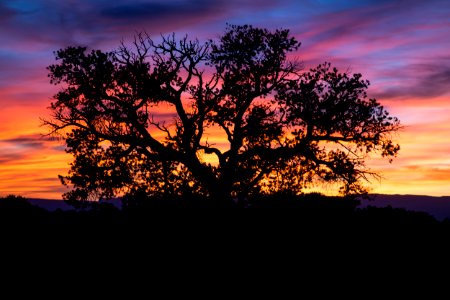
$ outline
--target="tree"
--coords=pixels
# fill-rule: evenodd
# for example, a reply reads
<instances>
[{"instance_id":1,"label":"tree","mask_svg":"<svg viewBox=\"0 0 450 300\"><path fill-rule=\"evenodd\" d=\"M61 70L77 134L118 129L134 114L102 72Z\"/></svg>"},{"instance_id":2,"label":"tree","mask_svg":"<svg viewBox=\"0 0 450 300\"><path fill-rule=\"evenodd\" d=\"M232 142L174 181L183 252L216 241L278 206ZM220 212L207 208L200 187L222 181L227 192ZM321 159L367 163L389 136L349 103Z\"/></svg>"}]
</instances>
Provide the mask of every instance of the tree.
<instances>
[{"instance_id":1,"label":"tree","mask_svg":"<svg viewBox=\"0 0 450 300\"><path fill-rule=\"evenodd\" d=\"M123 44L114 52L88 51L86 47L69 47L55 52L58 63L48 67L51 84L63 85L50 108L53 114L51 119L43 122L51 127L51 132L61 134L66 141L68 153L75 156L69 174L61 177L62 183L74 186L65 198L82 200L107 198L119 195L135 193L173 195L196 194L222 200L259 193L286 192L298 194L310 183L318 180L340 184L342 194L363 192L362 182L370 175L376 175L366 169L364 159L373 151L392 159L400 148L391 141L391 134L399 129L399 120L393 117L374 99L368 99L366 93L369 83L358 74L341 73L327 62L304 73L299 64L288 59L288 55L299 48L300 43L285 30L271 31L246 25L242 26L228 25L224 34L216 41L201 42L184 37L178 41L174 35L164 37L157 43L145 34L136 35L132 49ZM222 137L220 145L209 141L216 136Z\"/></svg>"}]
</instances>

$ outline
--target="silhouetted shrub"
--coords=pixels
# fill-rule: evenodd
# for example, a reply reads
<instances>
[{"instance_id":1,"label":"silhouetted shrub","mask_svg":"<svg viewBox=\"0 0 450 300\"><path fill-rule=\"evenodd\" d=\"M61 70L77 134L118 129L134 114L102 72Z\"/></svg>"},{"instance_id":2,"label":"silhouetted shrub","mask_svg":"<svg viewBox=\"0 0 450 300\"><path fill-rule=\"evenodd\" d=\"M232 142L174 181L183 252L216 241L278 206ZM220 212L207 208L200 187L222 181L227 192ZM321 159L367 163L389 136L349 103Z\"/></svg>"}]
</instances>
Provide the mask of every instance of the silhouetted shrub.
<instances>
[{"instance_id":1,"label":"silhouetted shrub","mask_svg":"<svg viewBox=\"0 0 450 300\"><path fill-rule=\"evenodd\" d=\"M44 209L34 205L30 204L26 198L19 196L9 195L5 197L0 197L0 222L4 223L7 222L21 223L25 222L30 223L34 222L43 221L47 218L48 212Z\"/></svg>"},{"instance_id":2,"label":"silhouetted shrub","mask_svg":"<svg viewBox=\"0 0 450 300\"><path fill-rule=\"evenodd\" d=\"M223 236L230 240L234 236L244 238L246 243L255 238L275 238L281 242L296 241L303 243L310 243L312 237L331 244L357 241L363 239L373 244L388 241L399 244L403 242L411 244L430 243L435 245L450 233L450 220L439 222L429 214L390 207L380 208L370 206L358 209L359 201L351 197L327 197L317 193L296 196L283 194L254 196L230 206L229 202L219 203L204 197L158 197L142 194L124 198L122 210L109 203L91 203L84 209L58 210L50 212L30 204L24 197L10 196L0 199L0 220L3 229L23 227L29 239L45 235L51 240L61 239L83 241L89 240L96 243L107 237L117 236L123 238L130 234L144 238L148 236L160 236L169 231L168 237L175 236L187 239L194 234L198 234ZM233 208L233 212L219 213L219 208Z\"/></svg>"}]
</instances>

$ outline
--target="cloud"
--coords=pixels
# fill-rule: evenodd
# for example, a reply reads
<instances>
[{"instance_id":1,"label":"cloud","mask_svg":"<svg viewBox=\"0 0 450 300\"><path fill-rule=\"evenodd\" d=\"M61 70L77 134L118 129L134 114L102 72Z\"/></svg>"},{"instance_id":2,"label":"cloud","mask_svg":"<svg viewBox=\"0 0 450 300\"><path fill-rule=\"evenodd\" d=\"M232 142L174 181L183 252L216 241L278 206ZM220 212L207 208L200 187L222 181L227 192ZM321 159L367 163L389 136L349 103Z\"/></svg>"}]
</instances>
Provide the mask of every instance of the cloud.
<instances>
[{"instance_id":1,"label":"cloud","mask_svg":"<svg viewBox=\"0 0 450 300\"><path fill-rule=\"evenodd\" d=\"M409 91L411 95L415 95L422 98L425 97L433 97L442 95L450 93L450 64L448 64L450 57L446 61L448 65L443 64L435 65L416 65L412 66L412 72L417 71L419 75L416 77L417 81L415 85L410 87ZM423 72L422 74L419 72Z\"/></svg>"},{"instance_id":2,"label":"cloud","mask_svg":"<svg viewBox=\"0 0 450 300\"><path fill-rule=\"evenodd\" d=\"M450 180L450 165L447 165L446 168L425 168L423 167L416 170L417 173L422 175L423 180L425 180L437 182L443 181L444 182L449 182Z\"/></svg>"},{"instance_id":3,"label":"cloud","mask_svg":"<svg viewBox=\"0 0 450 300\"><path fill-rule=\"evenodd\" d=\"M26 135L5 139L0 139L0 164L16 163L26 160L34 156L35 154L44 153L50 149L54 143L52 138L43 136L38 134L34 134L30 135Z\"/></svg>"},{"instance_id":4,"label":"cloud","mask_svg":"<svg viewBox=\"0 0 450 300\"><path fill-rule=\"evenodd\" d=\"M450 94L450 57L446 57L448 58L436 59L432 63L413 64L399 67L384 73L386 77L391 79L392 84L386 86L373 94L380 99L387 98L398 98L402 99L417 98L432 98Z\"/></svg>"},{"instance_id":5,"label":"cloud","mask_svg":"<svg viewBox=\"0 0 450 300\"><path fill-rule=\"evenodd\" d=\"M2 21L4 22L8 20L15 15L15 11L11 9L3 3L0 3L0 20L4 20Z\"/></svg>"},{"instance_id":6,"label":"cloud","mask_svg":"<svg viewBox=\"0 0 450 300\"><path fill-rule=\"evenodd\" d=\"M61 187L56 174L65 174L68 168L67 163L67 155L59 149L55 149L58 143L52 141L52 138L42 136L38 134L29 134L27 135L19 135L8 138L0 139L0 195L11 194L31 195L36 197L53 198L60 198L61 192Z\"/></svg>"},{"instance_id":7,"label":"cloud","mask_svg":"<svg viewBox=\"0 0 450 300\"><path fill-rule=\"evenodd\" d=\"M449 90L448 86L450 69L448 50L450 46L450 40L442 37L447 36L450 23L448 18L450 7L447 2L438 0L427 2L413 0L406 3L402 1L362 1L357 6L351 5L345 1L329 9L323 10L312 18L307 19L301 31L296 30L298 38L302 43L299 53L307 68L311 67L326 60L331 62L343 71L348 69L352 72L361 72L372 84L369 95L381 99L400 98L405 99L409 97L420 98L436 97L447 94ZM325 1L311 1L314 6Z\"/></svg>"},{"instance_id":8,"label":"cloud","mask_svg":"<svg viewBox=\"0 0 450 300\"><path fill-rule=\"evenodd\" d=\"M0 143L12 144L17 146L19 147L28 148L32 148L34 149L42 147L46 144L47 141L51 141L52 139L50 138L35 134L34 135L22 136L17 137L13 138L0 140Z\"/></svg>"},{"instance_id":9,"label":"cloud","mask_svg":"<svg viewBox=\"0 0 450 300\"><path fill-rule=\"evenodd\" d=\"M145 1L107 0L85 1L64 1L54 0L40 1L24 0L21 5L6 8L4 13L8 18L0 18L0 42L9 49L19 49L26 44L28 49L55 49L55 45L61 47L76 44L88 45L94 47L117 42L123 38L132 35L136 31L146 30L151 34L168 33L182 30L184 34L190 27L220 19L221 27L225 24L226 20L244 11L258 11L278 6L287 1L259 1L257 6L254 1L222 0L215 1L199 0ZM211 26L201 28L207 32L211 31Z\"/></svg>"},{"instance_id":10,"label":"cloud","mask_svg":"<svg viewBox=\"0 0 450 300\"><path fill-rule=\"evenodd\" d=\"M102 15L111 18L125 19L129 20L131 19L135 21L141 19L148 20L152 18L163 19L169 17L175 17L180 15L199 14L210 11L214 8L217 10L220 8L220 1L211 2L213 1L196 0L198 1L167 2L157 2L135 3L125 3L105 8L101 11Z\"/></svg>"},{"instance_id":11,"label":"cloud","mask_svg":"<svg viewBox=\"0 0 450 300\"><path fill-rule=\"evenodd\" d=\"M16 162L24 157L24 155L23 154L15 153L5 153L5 152L4 148L1 153L0 151L0 164L8 164Z\"/></svg>"}]
</instances>

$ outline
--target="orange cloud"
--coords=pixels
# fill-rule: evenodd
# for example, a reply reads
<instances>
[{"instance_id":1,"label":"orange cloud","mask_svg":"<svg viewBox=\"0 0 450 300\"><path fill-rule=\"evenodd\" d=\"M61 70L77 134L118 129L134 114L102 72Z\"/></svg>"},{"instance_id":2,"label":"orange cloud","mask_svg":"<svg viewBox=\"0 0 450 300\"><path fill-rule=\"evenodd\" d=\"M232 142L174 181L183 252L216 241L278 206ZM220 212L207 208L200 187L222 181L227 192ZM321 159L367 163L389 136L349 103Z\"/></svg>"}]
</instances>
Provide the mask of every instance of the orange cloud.
<instances>
[{"instance_id":1,"label":"orange cloud","mask_svg":"<svg viewBox=\"0 0 450 300\"><path fill-rule=\"evenodd\" d=\"M66 174L70 158L62 149L61 142L49 140L36 133L32 135L23 135L18 137L7 139L0 139L0 196L10 194L18 194L31 197L38 197L45 198L60 199L61 195L61 185L57 177L58 174Z\"/></svg>"},{"instance_id":2,"label":"orange cloud","mask_svg":"<svg viewBox=\"0 0 450 300\"><path fill-rule=\"evenodd\" d=\"M397 139L401 146L399 157L390 165L379 158L367 161L373 169L383 175L381 182L373 184L374 192L381 193L424 194L438 196L448 195L450 191L450 104L447 98L440 98L427 101L408 101L391 104L393 111L397 112L404 121L405 128L399 134Z\"/></svg>"}]
</instances>

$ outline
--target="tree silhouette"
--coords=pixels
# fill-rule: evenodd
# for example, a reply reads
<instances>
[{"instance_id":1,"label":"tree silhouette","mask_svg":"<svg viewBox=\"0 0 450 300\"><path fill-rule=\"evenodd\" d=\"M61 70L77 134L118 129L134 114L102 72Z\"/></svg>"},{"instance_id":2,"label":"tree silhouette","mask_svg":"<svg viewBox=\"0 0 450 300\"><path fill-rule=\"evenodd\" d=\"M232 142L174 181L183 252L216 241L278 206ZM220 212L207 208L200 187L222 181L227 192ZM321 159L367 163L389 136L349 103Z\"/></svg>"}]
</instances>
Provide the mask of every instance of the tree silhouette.
<instances>
[{"instance_id":1,"label":"tree silhouette","mask_svg":"<svg viewBox=\"0 0 450 300\"><path fill-rule=\"evenodd\" d=\"M64 197L79 200L98 199L127 194L166 195L204 195L220 201L260 193L286 192L298 195L309 183L319 181L339 183L343 194L363 192L362 181L372 174L365 166L364 159L373 151L392 159L400 148L391 141L391 134L400 128L399 121L393 117L374 99L368 99L366 93L369 82L361 79L361 74L340 73L327 62L304 73L299 64L288 59L288 54L298 49L300 43L285 30L271 31L246 25L242 26L228 25L224 34L216 41L201 42L184 37L178 41L174 35L164 37L157 43L145 34L137 35L130 49L123 44L114 52L88 51L86 47L69 47L55 52L58 63L48 67L51 83L63 86L51 105L52 119L43 121L55 133L62 134L67 144L67 152L75 156L69 174L61 177L62 183L74 186ZM221 137L220 142L210 142Z\"/></svg>"}]
</instances>

